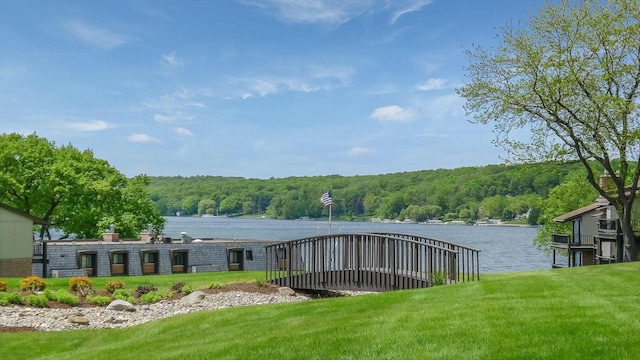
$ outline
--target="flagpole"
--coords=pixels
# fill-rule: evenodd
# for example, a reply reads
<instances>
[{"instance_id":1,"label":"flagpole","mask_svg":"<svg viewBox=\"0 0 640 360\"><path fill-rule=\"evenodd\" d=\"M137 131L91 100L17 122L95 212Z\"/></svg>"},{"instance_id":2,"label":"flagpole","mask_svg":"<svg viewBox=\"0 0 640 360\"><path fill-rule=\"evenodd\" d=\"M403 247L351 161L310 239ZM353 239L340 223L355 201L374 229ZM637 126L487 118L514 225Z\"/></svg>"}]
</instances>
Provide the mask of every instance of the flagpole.
<instances>
[{"instance_id":1,"label":"flagpole","mask_svg":"<svg viewBox=\"0 0 640 360\"><path fill-rule=\"evenodd\" d=\"M331 226L332 210L332 204L330 204L329 207L329 235L331 235Z\"/></svg>"}]
</instances>

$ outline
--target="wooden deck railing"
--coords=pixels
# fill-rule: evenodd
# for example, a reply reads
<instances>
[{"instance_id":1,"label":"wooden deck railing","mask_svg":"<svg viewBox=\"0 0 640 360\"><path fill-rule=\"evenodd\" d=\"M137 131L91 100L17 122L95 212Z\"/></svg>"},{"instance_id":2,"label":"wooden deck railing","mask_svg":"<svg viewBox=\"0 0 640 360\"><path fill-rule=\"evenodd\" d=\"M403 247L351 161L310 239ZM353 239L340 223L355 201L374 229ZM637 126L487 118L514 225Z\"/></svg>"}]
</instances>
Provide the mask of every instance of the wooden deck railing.
<instances>
[{"instance_id":1,"label":"wooden deck railing","mask_svg":"<svg viewBox=\"0 0 640 360\"><path fill-rule=\"evenodd\" d=\"M574 236L563 234L552 234L552 245L556 244L557 245L582 246L595 246L595 236L591 235Z\"/></svg>"},{"instance_id":2,"label":"wooden deck railing","mask_svg":"<svg viewBox=\"0 0 640 360\"><path fill-rule=\"evenodd\" d=\"M433 239L401 234L336 234L300 239L266 246L266 263L267 281L278 285L301 289L328 290L353 290L382 291L415 288L479 279L479 265L478 250L467 248Z\"/></svg>"}]
</instances>

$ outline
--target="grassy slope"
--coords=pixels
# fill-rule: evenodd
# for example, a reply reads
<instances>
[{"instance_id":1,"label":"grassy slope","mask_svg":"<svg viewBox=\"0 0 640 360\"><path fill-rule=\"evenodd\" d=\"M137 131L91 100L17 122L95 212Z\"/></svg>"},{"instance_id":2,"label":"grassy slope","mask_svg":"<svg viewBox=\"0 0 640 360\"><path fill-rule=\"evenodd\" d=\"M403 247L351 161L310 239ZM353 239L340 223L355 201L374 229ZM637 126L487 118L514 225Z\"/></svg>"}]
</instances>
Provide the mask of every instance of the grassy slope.
<instances>
[{"instance_id":1,"label":"grassy slope","mask_svg":"<svg viewBox=\"0 0 640 360\"><path fill-rule=\"evenodd\" d=\"M575 359L637 359L640 347L640 263L518 273L487 275L479 282L409 291L402 291L356 297L328 299L302 303L237 308L185 315L122 330L76 331L68 332L0 334L0 359L223 359L421 359L430 358L453 359L521 359L534 358Z\"/></svg>"}]
</instances>

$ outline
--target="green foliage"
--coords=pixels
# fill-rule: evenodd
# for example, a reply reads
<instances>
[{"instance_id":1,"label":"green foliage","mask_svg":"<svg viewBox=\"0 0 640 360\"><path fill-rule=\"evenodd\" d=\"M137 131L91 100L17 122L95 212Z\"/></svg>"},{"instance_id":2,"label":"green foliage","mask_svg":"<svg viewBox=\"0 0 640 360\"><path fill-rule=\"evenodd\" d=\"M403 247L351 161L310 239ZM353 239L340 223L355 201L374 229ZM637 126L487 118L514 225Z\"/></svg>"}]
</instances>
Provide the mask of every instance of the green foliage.
<instances>
[{"instance_id":1,"label":"green foliage","mask_svg":"<svg viewBox=\"0 0 640 360\"><path fill-rule=\"evenodd\" d=\"M15 189L15 191L0 192L0 201L27 213L44 219L46 224L54 223L57 228L68 234L75 234L81 238L97 238L103 233L106 227L112 223L116 225L121 237L136 237L140 230L152 224L157 233L161 231L165 221L156 209L147 192L148 178L143 175L128 179L105 161L94 157L90 150L81 151L70 145L57 147L54 143L34 134L26 136L15 134L0 134L0 189ZM43 225L40 231L41 236L47 234L47 225Z\"/></svg>"},{"instance_id":2,"label":"green foliage","mask_svg":"<svg viewBox=\"0 0 640 360\"><path fill-rule=\"evenodd\" d=\"M98 295L92 296L93 295L88 295L86 299L88 303L93 305L100 306L106 306L110 304L111 300L112 299L107 296Z\"/></svg>"},{"instance_id":3,"label":"green foliage","mask_svg":"<svg viewBox=\"0 0 640 360\"><path fill-rule=\"evenodd\" d=\"M117 290L119 289L123 289L125 286L124 282L123 282L119 280L112 280L114 281L109 281L104 287L106 291L112 294Z\"/></svg>"},{"instance_id":4,"label":"green foliage","mask_svg":"<svg viewBox=\"0 0 640 360\"><path fill-rule=\"evenodd\" d=\"M224 284L218 283L213 283L209 285L209 289L219 289L224 288Z\"/></svg>"},{"instance_id":5,"label":"green foliage","mask_svg":"<svg viewBox=\"0 0 640 360\"><path fill-rule=\"evenodd\" d=\"M447 284L448 277L448 273L444 271L436 271L432 273L431 272L431 276L432 286L438 286Z\"/></svg>"},{"instance_id":6,"label":"green foliage","mask_svg":"<svg viewBox=\"0 0 640 360\"><path fill-rule=\"evenodd\" d=\"M0 281L0 292L6 292L7 288L7 283L1 280Z\"/></svg>"},{"instance_id":7,"label":"green foliage","mask_svg":"<svg viewBox=\"0 0 640 360\"><path fill-rule=\"evenodd\" d=\"M474 47L466 52L471 63L466 70L469 83L457 90L458 94L466 99L465 108L477 123L491 125L496 136L494 142L507 151L510 159L519 162L555 161L559 162L576 161L583 165L592 186L618 210L621 230L625 239L624 260L633 261L637 258L636 224L632 217L639 188L640 166L637 149L640 139L640 124L638 114L640 73L638 67L640 28L640 2L636 0L586 0L580 1L562 0L546 2L537 14L532 14L527 22L513 22L502 28L496 38L499 43L490 48ZM612 179L609 185L601 185L598 180L604 169Z\"/></svg>"},{"instance_id":8,"label":"green foliage","mask_svg":"<svg viewBox=\"0 0 640 360\"><path fill-rule=\"evenodd\" d=\"M423 220L440 219L447 213L455 214L452 218L457 219L461 209L465 209L461 217L466 220L474 220L480 217L487 217L479 214L481 201L493 197L500 198L502 202L498 208L486 209L496 218L500 218L507 207L515 215L525 213L547 194L550 188L560 183L569 172L580 168L580 164L555 165L551 164L511 165L513 166L496 165L450 169L429 170L391 174L343 177L339 176L293 177L282 179L252 179L206 176L186 177L152 177L148 188L155 205L166 215L172 215L179 211L184 211L183 203L188 197L190 202L198 198L198 214L219 212L223 213L266 214L272 218L293 219L305 216L316 218L328 216L328 211L319 201L320 195L332 187L334 204L331 214L336 218L348 219L373 217Z\"/></svg>"},{"instance_id":9,"label":"green foliage","mask_svg":"<svg viewBox=\"0 0 640 360\"><path fill-rule=\"evenodd\" d=\"M46 296L42 295L29 294L27 297L27 305L29 306L43 308L48 307L48 300Z\"/></svg>"},{"instance_id":10,"label":"green foliage","mask_svg":"<svg viewBox=\"0 0 640 360\"><path fill-rule=\"evenodd\" d=\"M165 300L170 299L173 297L173 293L170 291L159 291L155 290L157 291L151 291L144 294L139 297L140 302L144 304L149 304L158 302L162 300Z\"/></svg>"},{"instance_id":11,"label":"green foliage","mask_svg":"<svg viewBox=\"0 0 640 360\"><path fill-rule=\"evenodd\" d=\"M193 290L190 285L186 285L182 287L181 291L184 296L189 295Z\"/></svg>"},{"instance_id":12,"label":"green foliage","mask_svg":"<svg viewBox=\"0 0 640 360\"><path fill-rule=\"evenodd\" d=\"M13 291L9 292L0 292L0 305L4 306L10 304L18 305L22 305L23 304L23 300L22 296L19 292Z\"/></svg>"},{"instance_id":13,"label":"green foliage","mask_svg":"<svg viewBox=\"0 0 640 360\"><path fill-rule=\"evenodd\" d=\"M79 293L81 296L85 296L91 291L92 287L92 281L88 277L84 276L78 277L71 277L69 280L69 290Z\"/></svg>"},{"instance_id":14,"label":"green foliage","mask_svg":"<svg viewBox=\"0 0 640 360\"><path fill-rule=\"evenodd\" d=\"M37 276L33 275L29 275L28 277L21 280L20 287L20 291L28 291L33 293L39 291L41 291L45 289L47 285L43 279Z\"/></svg>"},{"instance_id":15,"label":"green foliage","mask_svg":"<svg viewBox=\"0 0 640 360\"><path fill-rule=\"evenodd\" d=\"M123 289L118 289L113 292L112 296L114 300L122 300L130 302L134 301L134 297L132 296L130 292Z\"/></svg>"},{"instance_id":16,"label":"green foliage","mask_svg":"<svg viewBox=\"0 0 640 360\"><path fill-rule=\"evenodd\" d=\"M41 293L50 301L56 301L57 299L56 292L50 289L46 289Z\"/></svg>"},{"instance_id":17,"label":"green foliage","mask_svg":"<svg viewBox=\"0 0 640 360\"><path fill-rule=\"evenodd\" d=\"M63 289L59 289L55 294L56 300L61 303L69 305L74 307L79 305L80 301L79 297L68 292L67 290Z\"/></svg>"}]
</instances>

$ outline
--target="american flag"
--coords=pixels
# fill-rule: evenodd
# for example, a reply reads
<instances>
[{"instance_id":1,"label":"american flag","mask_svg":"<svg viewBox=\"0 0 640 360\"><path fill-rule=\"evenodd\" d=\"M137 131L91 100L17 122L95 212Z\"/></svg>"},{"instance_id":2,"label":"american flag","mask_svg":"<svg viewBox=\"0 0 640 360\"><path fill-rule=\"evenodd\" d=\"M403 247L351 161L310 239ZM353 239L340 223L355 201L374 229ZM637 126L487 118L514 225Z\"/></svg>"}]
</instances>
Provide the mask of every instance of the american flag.
<instances>
[{"instance_id":1,"label":"american flag","mask_svg":"<svg viewBox=\"0 0 640 360\"><path fill-rule=\"evenodd\" d=\"M332 204L332 194L330 190L323 194L320 200L326 206L331 206Z\"/></svg>"}]
</instances>

